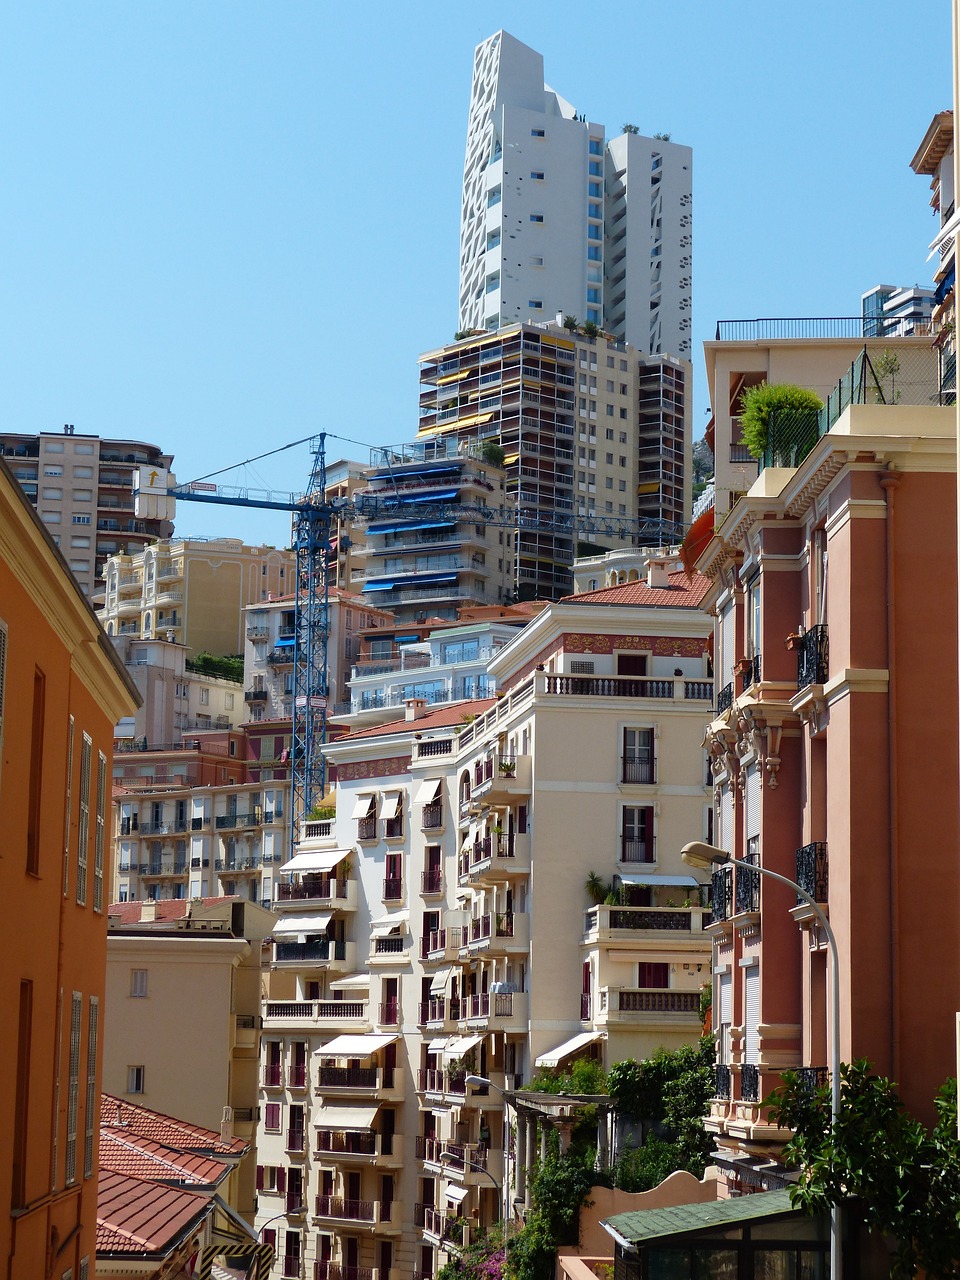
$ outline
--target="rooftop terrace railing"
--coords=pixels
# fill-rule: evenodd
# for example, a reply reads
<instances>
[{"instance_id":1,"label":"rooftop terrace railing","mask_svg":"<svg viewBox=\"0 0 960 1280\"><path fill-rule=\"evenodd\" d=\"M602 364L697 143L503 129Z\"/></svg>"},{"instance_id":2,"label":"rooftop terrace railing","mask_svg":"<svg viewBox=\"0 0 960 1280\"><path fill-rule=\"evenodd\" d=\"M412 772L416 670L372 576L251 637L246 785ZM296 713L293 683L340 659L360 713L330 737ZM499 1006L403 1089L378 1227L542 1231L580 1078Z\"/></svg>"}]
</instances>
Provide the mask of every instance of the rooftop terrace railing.
<instances>
[{"instance_id":1,"label":"rooftop terrace railing","mask_svg":"<svg viewBox=\"0 0 960 1280\"><path fill-rule=\"evenodd\" d=\"M772 317L747 320L723 320L717 322L715 341L740 341L818 339L824 340L935 335L938 327L931 322L905 317Z\"/></svg>"}]
</instances>

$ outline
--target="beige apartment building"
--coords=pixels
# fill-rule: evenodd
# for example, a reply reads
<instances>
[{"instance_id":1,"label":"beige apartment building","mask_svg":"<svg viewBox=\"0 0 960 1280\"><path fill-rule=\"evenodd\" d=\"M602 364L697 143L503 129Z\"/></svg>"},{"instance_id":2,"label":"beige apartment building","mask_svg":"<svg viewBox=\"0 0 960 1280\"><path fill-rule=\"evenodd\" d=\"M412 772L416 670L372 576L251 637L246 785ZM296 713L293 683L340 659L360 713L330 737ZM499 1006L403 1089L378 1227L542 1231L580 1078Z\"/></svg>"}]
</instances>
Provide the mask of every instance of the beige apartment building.
<instances>
[{"instance_id":1,"label":"beige apartment building","mask_svg":"<svg viewBox=\"0 0 960 1280\"><path fill-rule=\"evenodd\" d=\"M213 781L220 771L226 772L229 757L207 752L208 771L199 770L202 752L186 743L181 751L170 750L164 778L124 779L114 788L115 844L113 902L127 902L195 899L226 895L269 906L273 895L276 870L289 853L289 783L283 780L264 783ZM242 760L231 760L235 772L246 775Z\"/></svg>"},{"instance_id":2,"label":"beige apartment building","mask_svg":"<svg viewBox=\"0 0 960 1280\"><path fill-rule=\"evenodd\" d=\"M607 547L630 545L633 539L617 529L615 520L641 518L681 525L689 521L691 506L692 403L689 362L669 356L646 356L628 345L602 334L592 338L557 324L525 324L470 336L421 356L419 440L495 441L505 452L507 499L532 516L556 514L610 520L610 530L584 536ZM552 531L546 524L519 530L513 588L520 598L557 598L572 590L571 569L576 549L571 531Z\"/></svg>"},{"instance_id":3,"label":"beige apartment building","mask_svg":"<svg viewBox=\"0 0 960 1280\"><path fill-rule=\"evenodd\" d=\"M0 432L0 452L7 460L17 481L45 524L87 597L95 596L106 558L119 553L132 554L159 538L168 537L174 529L170 521L135 516L133 496L141 466L168 472L174 459L154 445L128 439L102 439L95 435L77 434L69 424L59 433Z\"/></svg>"},{"instance_id":4,"label":"beige apartment building","mask_svg":"<svg viewBox=\"0 0 960 1280\"><path fill-rule=\"evenodd\" d=\"M650 580L564 600L543 610L490 659L498 696L434 709L413 697L401 719L354 732L324 749L336 773L336 816L308 822L294 858L279 870L269 998L264 1006L258 1224L278 1246L277 1275L310 1274L329 1280L341 1268L377 1268L384 1274L435 1276L454 1246L503 1215L499 1188L528 1199L527 1160L538 1142L539 1115L521 1090L537 1071L591 1053L606 1065L698 1038L700 990L709 979L708 908L678 855L685 840L711 833L702 740L714 689L708 674L710 622L697 608L707 586L661 564L650 566ZM466 1084L470 1071L490 1079L490 1088ZM511 1155L508 1137L513 1122L521 1126Z\"/></svg>"},{"instance_id":5,"label":"beige apartment building","mask_svg":"<svg viewBox=\"0 0 960 1280\"><path fill-rule=\"evenodd\" d=\"M218 656L243 653L243 607L289 592L293 585L295 558L293 552L266 546L250 547L238 539L167 539L130 554L111 556L104 568L104 591L99 615L109 635L147 639L164 638L184 645L193 653L208 652Z\"/></svg>"},{"instance_id":6,"label":"beige apartment building","mask_svg":"<svg viewBox=\"0 0 960 1280\"><path fill-rule=\"evenodd\" d=\"M256 1136L262 944L275 926L274 915L251 902L229 897L115 904L110 907L107 952L106 999L109 1012L104 1043L103 1088L108 1093L254 1145ZM255 1158L245 1159L231 1180L230 1202L249 1222L253 1220L255 1193Z\"/></svg>"}]
</instances>

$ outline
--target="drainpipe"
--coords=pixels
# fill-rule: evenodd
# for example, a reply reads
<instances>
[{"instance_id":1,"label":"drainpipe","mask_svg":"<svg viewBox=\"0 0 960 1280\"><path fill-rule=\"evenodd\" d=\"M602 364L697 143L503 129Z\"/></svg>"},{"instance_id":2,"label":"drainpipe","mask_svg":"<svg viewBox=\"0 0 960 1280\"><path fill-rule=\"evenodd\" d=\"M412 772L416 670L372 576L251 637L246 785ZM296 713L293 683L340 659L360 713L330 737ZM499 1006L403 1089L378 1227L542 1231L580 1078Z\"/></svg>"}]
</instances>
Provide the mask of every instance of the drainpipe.
<instances>
[{"instance_id":1,"label":"drainpipe","mask_svg":"<svg viewBox=\"0 0 960 1280\"><path fill-rule=\"evenodd\" d=\"M900 914L899 907L899 814L896 760L897 724L895 667L896 663L894 537L894 496L903 475L889 462L880 482L886 501L886 642L888 673L888 788L889 822L890 932L891 994L890 1019L890 1048L893 1079L901 1080L900 1062L901 1058L899 1001Z\"/></svg>"}]
</instances>

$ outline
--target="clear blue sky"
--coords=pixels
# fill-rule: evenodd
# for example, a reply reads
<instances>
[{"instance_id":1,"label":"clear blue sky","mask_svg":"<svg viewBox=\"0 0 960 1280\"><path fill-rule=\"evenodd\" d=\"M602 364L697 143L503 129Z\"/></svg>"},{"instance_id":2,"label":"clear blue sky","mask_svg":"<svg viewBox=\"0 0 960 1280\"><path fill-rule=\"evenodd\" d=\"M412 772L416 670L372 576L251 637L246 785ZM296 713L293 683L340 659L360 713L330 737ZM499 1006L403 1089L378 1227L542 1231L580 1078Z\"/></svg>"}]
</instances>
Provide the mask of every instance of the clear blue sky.
<instances>
[{"instance_id":1,"label":"clear blue sky","mask_svg":"<svg viewBox=\"0 0 960 1280\"><path fill-rule=\"evenodd\" d=\"M860 292L877 283L930 283L927 246L934 233L927 184L908 165L934 112L951 105L949 0L811 0L803 6L746 0L727 6L700 0L612 5L335 4L313 0L97 0L85 4L33 1L6 6L0 34L0 163L4 177L0 214L0 401L3 429L76 431L146 439L174 453L178 478L189 480L321 429L372 444L410 440L416 430L417 355L452 337L456 324L459 191L473 47L500 25L544 54L547 82L612 135L628 120L647 133L665 131L694 149L694 357L697 376L696 435L707 421L701 347L719 318L857 314ZM285 542L286 518L180 504L177 530ZM305 484L310 454L303 447L223 480L297 490ZM364 448L333 443L329 454L366 458Z\"/></svg>"}]
</instances>

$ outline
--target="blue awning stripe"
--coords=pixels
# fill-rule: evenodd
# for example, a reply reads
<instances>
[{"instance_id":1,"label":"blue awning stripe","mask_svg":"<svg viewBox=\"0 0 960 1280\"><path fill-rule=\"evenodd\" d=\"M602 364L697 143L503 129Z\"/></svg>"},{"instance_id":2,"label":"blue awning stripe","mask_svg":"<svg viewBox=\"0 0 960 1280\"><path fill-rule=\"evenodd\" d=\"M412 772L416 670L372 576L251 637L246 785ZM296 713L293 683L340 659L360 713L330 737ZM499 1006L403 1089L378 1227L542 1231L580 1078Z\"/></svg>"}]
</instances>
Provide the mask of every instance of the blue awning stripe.
<instances>
[{"instance_id":1,"label":"blue awning stripe","mask_svg":"<svg viewBox=\"0 0 960 1280\"><path fill-rule=\"evenodd\" d=\"M390 533L408 530L413 531L456 526L456 520L446 520L436 521L410 519L412 520L396 521L385 524L377 523L368 525L368 533L373 534Z\"/></svg>"},{"instance_id":2,"label":"blue awning stripe","mask_svg":"<svg viewBox=\"0 0 960 1280\"><path fill-rule=\"evenodd\" d=\"M287 638L278 638L275 643L275 647L278 648L293 647L295 644L295 637L289 637Z\"/></svg>"},{"instance_id":3,"label":"blue awning stripe","mask_svg":"<svg viewBox=\"0 0 960 1280\"><path fill-rule=\"evenodd\" d=\"M383 504L388 507L393 507L404 504L416 504L431 503L456 500L460 490L454 489L412 494L391 494L389 499Z\"/></svg>"}]
</instances>

